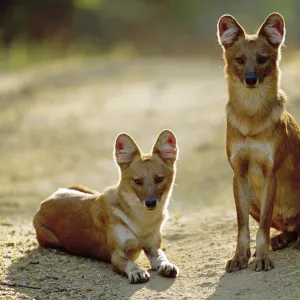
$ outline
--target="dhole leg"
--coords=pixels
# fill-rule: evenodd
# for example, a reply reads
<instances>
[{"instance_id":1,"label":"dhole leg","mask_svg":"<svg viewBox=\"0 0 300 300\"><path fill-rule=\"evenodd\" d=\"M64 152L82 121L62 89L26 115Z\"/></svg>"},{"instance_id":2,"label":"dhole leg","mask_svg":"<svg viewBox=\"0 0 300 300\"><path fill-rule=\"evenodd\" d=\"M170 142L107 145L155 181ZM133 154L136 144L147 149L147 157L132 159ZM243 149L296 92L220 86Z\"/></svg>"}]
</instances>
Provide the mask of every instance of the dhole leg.
<instances>
[{"instance_id":1,"label":"dhole leg","mask_svg":"<svg viewBox=\"0 0 300 300\"><path fill-rule=\"evenodd\" d=\"M111 262L118 272L127 274L129 282L133 284L142 283L147 282L148 281L150 277L149 273L145 270L141 269L136 262L129 260L123 255L119 253L115 252L112 255Z\"/></svg>"},{"instance_id":2,"label":"dhole leg","mask_svg":"<svg viewBox=\"0 0 300 300\"><path fill-rule=\"evenodd\" d=\"M170 277L175 278L179 274L179 270L177 266L171 263L170 263L162 249L154 247L149 249L144 249L144 251L148 258L150 262L151 266L153 270L157 270L159 274L166 277Z\"/></svg>"},{"instance_id":3,"label":"dhole leg","mask_svg":"<svg viewBox=\"0 0 300 300\"><path fill-rule=\"evenodd\" d=\"M283 232L271 238L271 247L273 251L279 250L284 248L285 247L290 243L294 241L296 241L298 236L296 232Z\"/></svg>"},{"instance_id":4,"label":"dhole leg","mask_svg":"<svg viewBox=\"0 0 300 300\"><path fill-rule=\"evenodd\" d=\"M36 228L36 234L38 242L41 247L58 247L60 246L59 241L55 234L53 233L49 230L42 226L38 226L40 227Z\"/></svg>"},{"instance_id":5,"label":"dhole leg","mask_svg":"<svg viewBox=\"0 0 300 300\"><path fill-rule=\"evenodd\" d=\"M254 271L266 271L271 270L274 266L272 262L269 258L270 226L271 226L273 209L275 197L276 187L276 180L274 175L264 176L263 183L261 194L261 215L260 219L259 228L257 232L256 241L256 255L254 267Z\"/></svg>"},{"instance_id":6,"label":"dhole leg","mask_svg":"<svg viewBox=\"0 0 300 300\"><path fill-rule=\"evenodd\" d=\"M250 244L249 221L249 205L251 197L251 189L250 185L246 176L239 175L235 175L233 179L233 188L236 207L238 228L237 245L235 254L233 258L227 262L226 268L225 268L227 272L231 272L246 268L248 264L249 259L251 255L250 250Z\"/></svg>"},{"instance_id":7,"label":"dhole leg","mask_svg":"<svg viewBox=\"0 0 300 300\"><path fill-rule=\"evenodd\" d=\"M299 250L300 250L300 230L298 231L297 229L297 236L295 244L295 248Z\"/></svg>"},{"instance_id":8,"label":"dhole leg","mask_svg":"<svg viewBox=\"0 0 300 300\"><path fill-rule=\"evenodd\" d=\"M38 217L35 217L33 221L34 226L36 231L36 235L38 242L41 247L59 247L59 241L55 234L51 231L40 224L39 219Z\"/></svg>"}]
</instances>

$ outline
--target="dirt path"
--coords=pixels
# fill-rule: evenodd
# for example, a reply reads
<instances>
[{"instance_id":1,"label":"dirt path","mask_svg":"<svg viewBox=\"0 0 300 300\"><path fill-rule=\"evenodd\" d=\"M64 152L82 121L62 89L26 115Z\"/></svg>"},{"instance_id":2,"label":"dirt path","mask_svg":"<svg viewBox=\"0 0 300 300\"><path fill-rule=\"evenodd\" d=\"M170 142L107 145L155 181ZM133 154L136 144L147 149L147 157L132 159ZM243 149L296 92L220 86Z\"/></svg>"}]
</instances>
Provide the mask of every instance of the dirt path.
<instances>
[{"instance_id":1,"label":"dirt path","mask_svg":"<svg viewBox=\"0 0 300 300\"><path fill-rule=\"evenodd\" d=\"M254 273L250 268L234 274L224 274L224 264L232 256L235 246L236 226L231 187L231 172L227 163L224 148L224 106L226 102L226 92L221 61L199 60L182 61L164 60L105 61L99 59L86 62L66 62L38 68L20 73L2 75L0 82L0 256L0 299L205 299L298 299L300 294L300 253L291 246L287 249L272 254L277 268L267 273ZM58 188L75 183L81 183L99 190L117 181L117 171L112 159L112 146L117 134L124 131L134 136L143 150L148 152L160 131L165 128L171 128L177 135L180 149L177 183L170 208L171 217L164 231L163 244L170 259L180 267L181 273L177 280L164 279L151 272L150 282L140 285L129 285L126 279L113 272L110 265L89 259L76 257L49 250L38 250L31 222L31 218L40 201ZM293 104L289 110L296 116L300 116L300 91L298 85L300 74L294 63L287 63L284 72L284 84ZM252 222L252 236L254 240L256 225ZM143 256L140 264L150 268Z\"/></svg>"},{"instance_id":2,"label":"dirt path","mask_svg":"<svg viewBox=\"0 0 300 300\"><path fill-rule=\"evenodd\" d=\"M257 273L251 270L252 264L245 270L232 274L224 274L224 266L234 250L235 218L233 213L218 212L213 214L205 211L203 215L187 215L183 217L174 217L169 221L164 234L163 244L168 257L180 267L181 272L179 277L175 280L162 278L154 272L150 272L151 276L150 281L145 284L133 285L128 284L128 279L113 272L111 265L86 258L76 257L52 250L38 250L32 226L29 219L3 219L0 225L1 233L5 242L1 242L0 254L1 258L1 282L8 284L0 287L0 299L7 299L175 299L293 299L299 299L300 289L299 285L300 259L300 252L292 247L272 254L276 268L270 272L263 272ZM139 261L146 268L150 267L144 256ZM252 221L252 245L254 245L255 225ZM18 286L9 287L10 283Z\"/></svg>"}]
</instances>

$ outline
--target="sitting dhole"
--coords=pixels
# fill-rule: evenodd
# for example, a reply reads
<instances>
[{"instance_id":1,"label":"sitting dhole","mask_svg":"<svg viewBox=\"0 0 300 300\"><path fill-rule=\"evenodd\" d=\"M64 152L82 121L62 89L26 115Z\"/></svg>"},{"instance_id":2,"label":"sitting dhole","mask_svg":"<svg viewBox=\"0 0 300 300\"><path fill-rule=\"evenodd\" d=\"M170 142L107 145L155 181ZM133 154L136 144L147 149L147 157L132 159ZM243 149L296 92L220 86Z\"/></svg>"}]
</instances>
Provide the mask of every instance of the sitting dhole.
<instances>
[{"instance_id":1,"label":"sitting dhole","mask_svg":"<svg viewBox=\"0 0 300 300\"><path fill-rule=\"evenodd\" d=\"M143 249L150 262L152 269L157 270L160 275L168 277L176 277L179 271L177 267L169 262L163 251L160 247L162 226L168 214L167 208L176 172L175 164L178 151L174 134L168 130L164 130L159 136L150 155L143 155L133 139L128 134L120 134L116 139L114 152L115 160L120 169L120 179L118 185L109 188L102 194L84 187L78 186L60 189L41 203L40 208L34 217L34 226L36 230L37 239L41 247L61 247L74 254L94 257L101 260L111 262L117 271L127 274L130 283L140 283L148 281L150 276L146 270L141 269L135 261Z\"/></svg>"},{"instance_id":2,"label":"sitting dhole","mask_svg":"<svg viewBox=\"0 0 300 300\"><path fill-rule=\"evenodd\" d=\"M231 15L222 16L218 24L218 37L224 51L225 71L229 95L229 100L227 104L227 139L226 146L228 159L234 173L233 186L237 214L238 228L237 246L234 257L227 262L226 271L230 272L246 268L250 257L249 214L259 223L256 239L256 255L254 265L256 271L267 271L275 267L269 257L269 243L273 250L281 249L290 242L295 241L296 248L300 249L300 128L292 116L286 111L284 94L280 88L280 71L279 67L280 49L285 37L285 25L282 16L276 12L268 16L256 34L248 35L241 26ZM270 227L274 227L282 233L270 239Z\"/></svg>"}]
</instances>

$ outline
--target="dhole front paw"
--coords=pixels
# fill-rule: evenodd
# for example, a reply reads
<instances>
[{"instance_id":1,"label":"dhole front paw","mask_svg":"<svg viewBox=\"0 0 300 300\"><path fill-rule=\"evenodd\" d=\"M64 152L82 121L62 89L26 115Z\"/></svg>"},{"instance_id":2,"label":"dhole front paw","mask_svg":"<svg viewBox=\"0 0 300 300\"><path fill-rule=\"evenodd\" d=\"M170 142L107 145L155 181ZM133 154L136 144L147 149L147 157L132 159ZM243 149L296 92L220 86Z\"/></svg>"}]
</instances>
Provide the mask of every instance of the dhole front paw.
<instances>
[{"instance_id":1,"label":"dhole front paw","mask_svg":"<svg viewBox=\"0 0 300 300\"><path fill-rule=\"evenodd\" d=\"M288 245L288 241L287 236L283 233L278 235L277 235L271 238L271 242L270 240L272 250L274 251L279 250L287 246Z\"/></svg>"},{"instance_id":2,"label":"dhole front paw","mask_svg":"<svg viewBox=\"0 0 300 300\"><path fill-rule=\"evenodd\" d=\"M255 259L254 264L254 271L258 272L263 271L268 271L274 268L274 265L272 261L268 258L264 259Z\"/></svg>"},{"instance_id":3,"label":"dhole front paw","mask_svg":"<svg viewBox=\"0 0 300 300\"><path fill-rule=\"evenodd\" d=\"M157 270L158 272L161 276L175 278L179 273L179 268L175 265L167 261L163 261L158 267Z\"/></svg>"},{"instance_id":4,"label":"dhole front paw","mask_svg":"<svg viewBox=\"0 0 300 300\"><path fill-rule=\"evenodd\" d=\"M297 240L297 233L295 232L283 232L271 238L271 247L273 251L275 251L281 249L285 247L290 243L296 240Z\"/></svg>"},{"instance_id":5,"label":"dhole front paw","mask_svg":"<svg viewBox=\"0 0 300 300\"><path fill-rule=\"evenodd\" d=\"M300 250L300 237L298 237L295 243L295 248L299 250Z\"/></svg>"},{"instance_id":6,"label":"dhole front paw","mask_svg":"<svg viewBox=\"0 0 300 300\"><path fill-rule=\"evenodd\" d=\"M226 272L230 273L236 271L247 268L248 262L248 258L241 259L237 259L233 258L233 259L228 261L225 268Z\"/></svg>"},{"instance_id":7,"label":"dhole front paw","mask_svg":"<svg viewBox=\"0 0 300 300\"><path fill-rule=\"evenodd\" d=\"M128 279L131 284L133 284L144 283L148 281L150 277L150 275L146 270L140 269L139 270L135 270L129 273L128 275Z\"/></svg>"}]
</instances>

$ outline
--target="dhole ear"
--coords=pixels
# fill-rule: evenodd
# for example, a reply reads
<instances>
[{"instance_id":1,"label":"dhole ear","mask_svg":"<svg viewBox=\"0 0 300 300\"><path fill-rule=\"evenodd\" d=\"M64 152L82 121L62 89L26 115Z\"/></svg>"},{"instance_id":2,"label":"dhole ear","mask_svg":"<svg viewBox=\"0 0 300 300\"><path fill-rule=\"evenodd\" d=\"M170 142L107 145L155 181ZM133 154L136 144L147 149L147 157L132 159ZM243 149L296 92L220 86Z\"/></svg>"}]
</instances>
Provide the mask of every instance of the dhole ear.
<instances>
[{"instance_id":1,"label":"dhole ear","mask_svg":"<svg viewBox=\"0 0 300 300\"><path fill-rule=\"evenodd\" d=\"M259 31L258 35L266 37L266 38L271 45L275 47L279 47L284 41L285 35L285 26L283 17L278 13L271 13L266 19L260 28Z\"/></svg>"},{"instance_id":2,"label":"dhole ear","mask_svg":"<svg viewBox=\"0 0 300 300\"><path fill-rule=\"evenodd\" d=\"M178 153L176 138L172 131L168 130L163 130L158 137L156 142L153 148L152 153L157 153L163 160L167 162L169 161L173 163L176 161L177 157L177 151Z\"/></svg>"},{"instance_id":3,"label":"dhole ear","mask_svg":"<svg viewBox=\"0 0 300 300\"><path fill-rule=\"evenodd\" d=\"M128 164L131 163L135 155L138 154L140 155L140 151L134 140L128 135L124 133L122 133L116 138L115 145L115 152L114 150L115 159L118 165Z\"/></svg>"},{"instance_id":4,"label":"dhole ear","mask_svg":"<svg viewBox=\"0 0 300 300\"><path fill-rule=\"evenodd\" d=\"M234 44L240 37L245 37L245 33L244 30L234 17L230 15L223 15L219 20L217 25L218 31L218 39L220 44L225 48L227 48Z\"/></svg>"}]
</instances>

